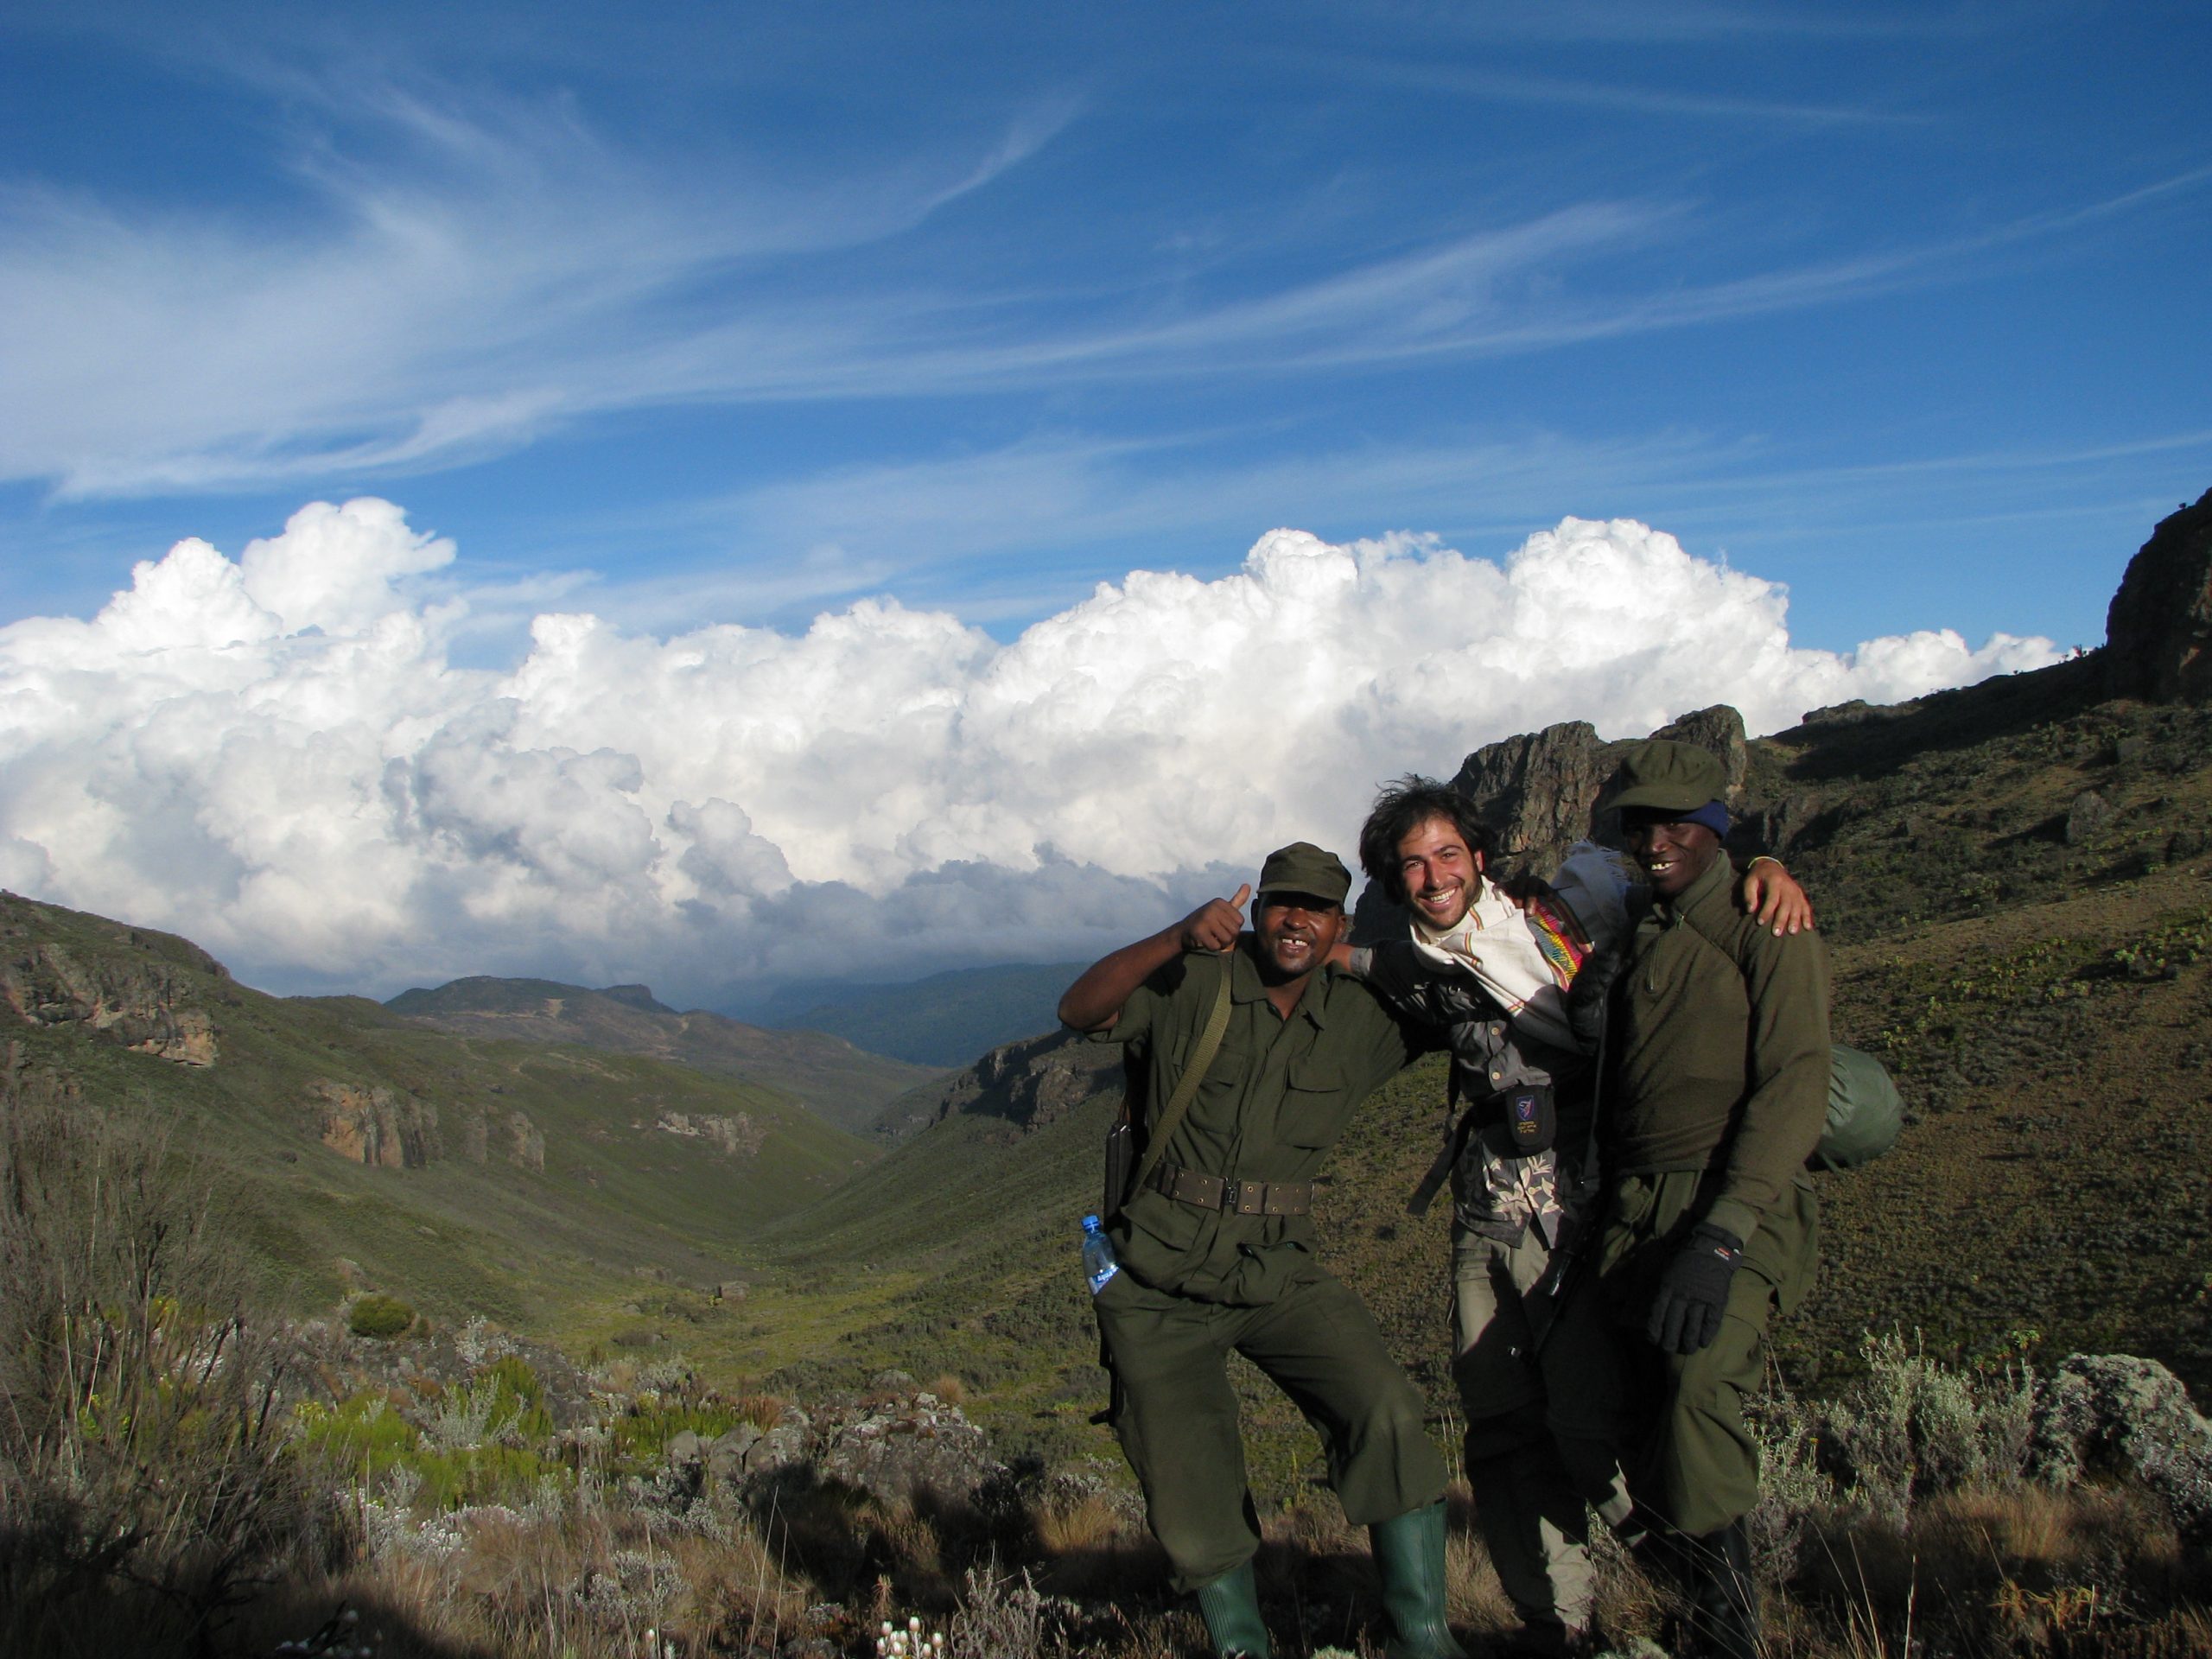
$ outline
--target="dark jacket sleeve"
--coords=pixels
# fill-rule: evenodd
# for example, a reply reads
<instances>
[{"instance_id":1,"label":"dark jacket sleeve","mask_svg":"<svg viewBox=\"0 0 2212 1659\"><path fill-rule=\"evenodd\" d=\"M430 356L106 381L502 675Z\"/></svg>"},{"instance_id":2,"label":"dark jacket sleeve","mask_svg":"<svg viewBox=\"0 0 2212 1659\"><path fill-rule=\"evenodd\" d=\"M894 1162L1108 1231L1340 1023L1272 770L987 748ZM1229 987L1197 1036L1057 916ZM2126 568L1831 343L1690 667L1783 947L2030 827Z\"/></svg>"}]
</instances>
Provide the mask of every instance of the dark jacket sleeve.
<instances>
[{"instance_id":1,"label":"dark jacket sleeve","mask_svg":"<svg viewBox=\"0 0 2212 1659\"><path fill-rule=\"evenodd\" d=\"M1817 932L1777 938L1740 916L1735 918L1735 950L1750 1005L1748 1081L1751 1084L1729 1151L1723 1185L1707 1219L1747 1241L1762 1217L1776 1209L1816 1146L1825 1124L1830 1073L1829 981L1825 946Z\"/></svg>"}]
</instances>

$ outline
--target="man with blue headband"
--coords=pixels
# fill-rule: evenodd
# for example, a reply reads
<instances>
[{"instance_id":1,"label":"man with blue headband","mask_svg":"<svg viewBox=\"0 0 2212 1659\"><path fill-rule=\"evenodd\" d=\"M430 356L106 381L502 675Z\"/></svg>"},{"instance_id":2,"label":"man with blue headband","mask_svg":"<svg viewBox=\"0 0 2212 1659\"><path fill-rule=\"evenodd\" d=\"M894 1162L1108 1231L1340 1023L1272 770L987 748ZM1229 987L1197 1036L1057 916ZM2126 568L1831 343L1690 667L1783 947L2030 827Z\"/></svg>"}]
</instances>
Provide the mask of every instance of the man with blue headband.
<instances>
[{"instance_id":1,"label":"man with blue headband","mask_svg":"<svg viewBox=\"0 0 2212 1659\"><path fill-rule=\"evenodd\" d=\"M1630 854L1647 877L1653 902L1637 923L1605 1001L1604 1166L1609 1184L1597 1255L1599 1284L1624 1338L1645 1417L1629 1463L1630 1488L1662 1557L1676 1566L1691 1595L1692 1652L1750 1659L1758 1651L1758 1615L1745 1517L1758 1499L1758 1451L1740 1402L1762 1384L1767 1325L1808 1294L1814 1275L1818 1210L1806 1165L1823 1130L1830 1074L1827 963L1817 933L1777 934L1740 912L1720 842L1730 826L1719 760L1694 745L1652 739L1629 752L1609 797Z\"/></svg>"}]
</instances>

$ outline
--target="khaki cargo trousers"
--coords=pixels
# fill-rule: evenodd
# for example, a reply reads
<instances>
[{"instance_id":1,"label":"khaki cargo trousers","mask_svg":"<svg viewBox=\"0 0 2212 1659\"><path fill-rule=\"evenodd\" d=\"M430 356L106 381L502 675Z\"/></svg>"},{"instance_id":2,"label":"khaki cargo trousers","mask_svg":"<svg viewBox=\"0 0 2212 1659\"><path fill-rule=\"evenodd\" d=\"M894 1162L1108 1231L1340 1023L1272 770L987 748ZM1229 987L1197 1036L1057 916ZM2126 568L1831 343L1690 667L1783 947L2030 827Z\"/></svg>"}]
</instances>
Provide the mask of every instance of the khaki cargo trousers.
<instances>
[{"instance_id":1,"label":"khaki cargo trousers","mask_svg":"<svg viewBox=\"0 0 2212 1659\"><path fill-rule=\"evenodd\" d=\"M1627 1414L1621 1357L1601 1300L1588 1283L1557 1300L1546 1292L1532 1319L1531 1300L1551 1262L1551 1253L1532 1228L1511 1244L1453 1226L1455 1355L1453 1370L1465 1424L1464 1459L1480 1530L1503 1590L1525 1624L1587 1630L1595 1583L1587 1550L1589 1508L1615 1522L1626 1519L1628 1503L1616 1459ZM1542 1343L1536 1344L1537 1322L1548 1319Z\"/></svg>"}]
</instances>

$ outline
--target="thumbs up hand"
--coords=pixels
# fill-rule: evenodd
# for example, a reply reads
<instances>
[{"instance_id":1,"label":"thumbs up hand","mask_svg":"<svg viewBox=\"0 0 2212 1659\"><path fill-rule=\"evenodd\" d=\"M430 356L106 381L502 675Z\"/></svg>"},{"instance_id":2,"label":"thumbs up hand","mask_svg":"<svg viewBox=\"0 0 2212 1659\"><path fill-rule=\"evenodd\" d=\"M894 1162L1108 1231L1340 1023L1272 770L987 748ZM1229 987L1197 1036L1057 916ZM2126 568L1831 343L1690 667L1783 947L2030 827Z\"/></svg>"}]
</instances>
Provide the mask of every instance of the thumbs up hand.
<instances>
[{"instance_id":1,"label":"thumbs up hand","mask_svg":"<svg viewBox=\"0 0 2212 1659\"><path fill-rule=\"evenodd\" d=\"M1224 952L1233 947L1243 927L1243 907L1251 894L1249 883L1241 886L1232 899L1212 899L1186 917L1181 925L1180 938L1184 949Z\"/></svg>"}]
</instances>

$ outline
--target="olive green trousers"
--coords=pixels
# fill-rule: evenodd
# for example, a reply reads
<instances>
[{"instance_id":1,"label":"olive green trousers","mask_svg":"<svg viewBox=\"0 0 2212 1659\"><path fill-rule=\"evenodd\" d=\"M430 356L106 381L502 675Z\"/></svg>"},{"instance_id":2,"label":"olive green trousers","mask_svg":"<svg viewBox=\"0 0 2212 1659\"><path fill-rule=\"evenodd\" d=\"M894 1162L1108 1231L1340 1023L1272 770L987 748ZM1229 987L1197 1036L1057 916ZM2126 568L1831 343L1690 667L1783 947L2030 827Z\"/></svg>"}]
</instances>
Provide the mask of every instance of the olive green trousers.
<instances>
[{"instance_id":1,"label":"olive green trousers","mask_svg":"<svg viewBox=\"0 0 2212 1659\"><path fill-rule=\"evenodd\" d=\"M1775 1314L1793 1311L1811 1291L1818 1244L1818 1205L1809 1177L1799 1175L1779 1207L1762 1220L1732 1281L1719 1336L1704 1349L1686 1357L1662 1352L1643 1333L1661 1275L1705 1211L1707 1192L1718 1177L1691 1171L1649 1173L1617 1179L1599 1247L1599 1276L1618 1326L1641 1419L1631 1430L1625 1465L1636 1501L1683 1533L1701 1537L1751 1512L1758 1499L1758 1459L1756 1438L1743 1417L1742 1400L1764 1384L1765 1336Z\"/></svg>"},{"instance_id":2,"label":"olive green trousers","mask_svg":"<svg viewBox=\"0 0 2212 1659\"><path fill-rule=\"evenodd\" d=\"M1228 1354L1239 1351L1286 1393L1321 1437L1332 1484L1351 1525L1373 1525L1437 1501L1446 1482L1446 1467L1424 1425L1423 1400L1388 1351L1380 1330L1357 1295L1317 1268L1265 1306L1233 1306L1200 1301L1139 1284L1124 1270L1093 1300L1099 1325L1122 1387L1116 1432L1146 1497L1149 1526L1170 1558L1178 1590L1194 1591L1250 1560L1261 1541L1256 1514L1248 1488L1236 1396L1226 1373Z\"/></svg>"}]
</instances>

